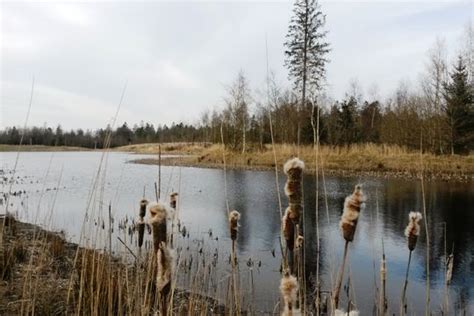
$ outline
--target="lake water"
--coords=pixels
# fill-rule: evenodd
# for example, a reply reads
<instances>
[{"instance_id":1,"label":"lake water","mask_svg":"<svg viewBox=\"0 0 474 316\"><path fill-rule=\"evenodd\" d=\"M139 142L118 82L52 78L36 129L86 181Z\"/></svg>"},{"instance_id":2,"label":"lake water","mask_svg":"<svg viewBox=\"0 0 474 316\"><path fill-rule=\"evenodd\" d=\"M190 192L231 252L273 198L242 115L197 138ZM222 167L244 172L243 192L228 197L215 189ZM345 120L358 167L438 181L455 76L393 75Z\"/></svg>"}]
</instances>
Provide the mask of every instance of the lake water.
<instances>
[{"instance_id":1,"label":"lake water","mask_svg":"<svg viewBox=\"0 0 474 316\"><path fill-rule=\"evenodd\" d=\"M154 185L158 176L157 166L135 164L126 162L145 156L125 153L111 153L104 158L101 152L59 152L55 153L20 153L13 190L26 192L10 199L8 209L21 219L48 227L48 220L51 216L51 228L65 231L70 240L78 242L85 213L87 208L89 226L100 228L102 223L107 227L108 205L111 201L114 221L114 233L132 245L126 232L118 229L119 222L125 218L134 219L138 212L138 204L143 195L151 200L155 197ZM403 234L410 211L422 210L421 182L396 179L331 177L326 177L327 213L322 184L320 190L321 273L324 291L331 288L331 275L339 268L344 242L338 227L344 198L351 193L355 184L362 182L368 199L359 221L354 242L349 247L349 269L352 287L351 298L364 315L372 314L379 276L380 261L382 253L382 239L387 257L387 293L390 311L397 314L408 256L406 241ZM463 310L470 314L474 314L474 183L452 183L431 181L425 183L428 223L431 234L430 269L431 309L437 313L441 310L444 299L444 244L450 251L454 245L454 266L453 279L449 289L450 310ZM255 263L261 262L261 266L254 268L255 303L259 311L272 311L279 299L280 257L279 245L280 219L274 172L227 170L227 194L230 207L242 213L237 246L243 285L248 275L245 264L250 257ZM165 166L161 172L161 191L164 198L174 191L179 191L180 219L189 232L191 241L211 240L208 231L212 230L212 243L208 246L228 253L230 241L227 223L226 199L223 170ZM407 298L410 313L422 314L424 310L426 278L426 238L422 224L422 232L412 258ZM309 283L316 270L315 178L306 175L304 185L305 205L306 273ZM17 153L0 153L3 177L1 189L5 194L9 189L8 181ZM283 206L288 204L282 190L286 178L282 174L279 179ZM120 243L114 242L115 253L126 254L125 248ZM91 190L102 158L102 162L96 190ZM0 207L3 214L6 207L4 201ZM447 231L446 243L444 236L445 224Z\"/></svg>"}]
</instances>

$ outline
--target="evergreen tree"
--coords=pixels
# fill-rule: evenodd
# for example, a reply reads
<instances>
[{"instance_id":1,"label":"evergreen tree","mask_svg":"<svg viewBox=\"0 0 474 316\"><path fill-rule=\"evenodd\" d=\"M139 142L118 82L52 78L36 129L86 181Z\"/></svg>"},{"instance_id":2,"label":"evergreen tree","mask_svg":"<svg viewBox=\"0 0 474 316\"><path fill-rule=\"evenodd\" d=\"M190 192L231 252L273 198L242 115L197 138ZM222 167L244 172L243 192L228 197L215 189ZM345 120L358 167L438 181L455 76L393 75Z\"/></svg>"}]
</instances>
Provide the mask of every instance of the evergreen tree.
<instances>
[{"instance_id":1,"label":"evergreen tree","mask_svg":"<svg viewBox=\"0 0 474 316\"><path fill-rule=\"evenodd\" d=\"M320 90L325 76L325 66L328 61L325 57L329 51L329 45L325 40L327 32L323 30L325 23L325 18L316 0L296 0L294 4L293 17L291 18L285 44L286 49L285 52L286 57L285 64L289 71L289 78L293 80L295 86L301 93L301 109L305 104L307 85L309 83L314 90ZM300 131L298 127L298 145Z\"/></svg>"},{"instance_id":2,"label":"evergreen tree","mask_svg":"<svg viewBox=\"0 0 474 316\"><path fill-rule=\"evenodd\" d=\"M459 56L457 64L450 76L452 80L444 86L445 91L444 96L446 101L445 110L450 128L451 150L452 154L457 153L464 153L474 149L474 103L473 86L468 83L468 72L462 56Z\"/></svg>"}]
</instances>

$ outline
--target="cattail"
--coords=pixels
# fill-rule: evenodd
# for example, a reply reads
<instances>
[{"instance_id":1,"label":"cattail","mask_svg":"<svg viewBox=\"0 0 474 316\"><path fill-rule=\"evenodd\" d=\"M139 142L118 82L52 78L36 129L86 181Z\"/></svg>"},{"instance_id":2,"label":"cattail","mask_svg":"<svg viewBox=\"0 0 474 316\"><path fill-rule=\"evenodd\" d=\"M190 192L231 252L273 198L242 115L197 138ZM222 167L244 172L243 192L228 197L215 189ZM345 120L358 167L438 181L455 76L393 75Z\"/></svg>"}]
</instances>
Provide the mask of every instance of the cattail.
<instances>
[{"instance_id":1,"label":"cattail","mask_svg":"<svg viewBox=\"0 0 474 316\"><path fill-rule=\"evenodd\" d=\"M280 287L280 291L283 298L284 304L284 311L282 315L288 316L295 315L295 312L299 313L294 306L297 298L298 282L295 276L290 275L288 271L287 271L284 276L281 280Z\"/></svg>"},{"instance_id":2,"label":"cattail","mask_svg":"<svg viewBox=\"0 0 474 316\"><path fill-rule=\"evenodd\" d=\"M351 195L347 196L345 200L343 213L340 222L340 227L343 233L343 236L346 242L345 242L343 258L341 266L338 275L336 286L333 292L334 302L335 307L338 307L340 291L342 285L342 281L346 262L347 258L348 248L349 242L353 241L358 219L360 212L364 205L366 198L362 190L361 185L357 184L355 187L354 191Z\"/></svg>"},{"instance_id":3,"label":"cattail","mask_svg":"<svg viewBox=\"0 0 474 316\"><path fill-rule=\"evenodd\" d=\"M407 237L408 241L408 247L411 252L415 249L417 241L420 231L420 227L419 222L422 218L422 214L419 212L410 212L409 215L409 223L406 228L405 231L405 236Z\"/></svg>"},{"instance_id":4,"label":"cattail","mask_svg":"<svg viewBox=\"0 0 474 316\"><path fill-rule=\"evenodd\" d=\"M360 212L364 205L366 198L362 190L361 185L356 185L353 193L345 199L344 208L342 216L340 222L340 227L343 233L343 238L348 242L354 241L353 240Z\"/></svg>"},{"instance_id":5,"label":"cattail","mask_svg":"<svg viewBox=\"0 0 474 316\"><path fill-rule=\"evenodd\" d=\"M148 207L151 218L150 223L152 227L153 238L154 248L155 252L158 251L160 243L162 242L166 243L167 237L167 207L161 202L157 202L153 203L150 203Z\"/></svg>"},{"instance_id":6,"label":"cattail","mask_svg":"<svg viewBox=\"0 0 474 316\"><path fill-rule=\"evenodd\" d=\"M382 258L380 270L381 289L380 298L380 308L381 312L380 315L386 315L387 308L386 287L387 273L386 264L385 253L384 253Z\"/></svg>"},{"instance_id":7,"label":"cattail","mask_svg":"<svg viewBox=\"0 0 474 316\"><path fill-rule=\"evenodd\" d=\"M138 233L138 243L139 247L142 247L144 238L145 224L144 218L146 214L146 208L148 204L148 202L145 198L140 201L140 206L139 217L137 225Z\"/></svg>"},{"instance_id":8,"label":"cattail","mask_svg":"<svg viewBox=\"0 0 474 316\"><path fill-rule=\"evenodd\" d=\"M291 210L292 209L288 208L287 208L285 212L285 214L282 219L282 229L284 238L285 238L288 249L292 251L294 248L295 227L292 217Z\"/></svg>"},{"instance_id":9,"label":"cattail","mask_svg":"<svg viewBox=\"0 0 474 316\"><path fill-rule=\"evenodd\" d=\"M176 209L177 203L177 199L178 193L176 192L174 192L170 194L170 207L174 209Z\"/></svg>"},{"instance_id":10,"label":"cattail","mask_svg":"<svg viewBox=\"0 0 474 316\"><path fill-rule=\"evenodd\" d=\"M161 292L166 287L170 284L174 266L174 257L172 254L171 250L167 247L165 242L160 242L158 251L157 252L157 276L156 283L157 289Z\"/></svg>"},{"instance_id":11,"label":"cattail","mask_svg":"<svg viewBox=\"0 0 474 316\"><path fill-rule=\"evenodd\" d=\"M159 248L157 252L157 266L156 283L156 287L160 294L161 304L161 315L168 315L169 296L171 289L171 282L174 268L175 264L174 260L174 256L171 250L167 247L165 242L159 242Z\"/></svg>"},{"instance_id":12,"label":"cattail","mask_svg":"<svg viewBox=\"0 0 474 316\"><path fill-rule=\"evenodd\" d=\"M237 236L239 224L238 222L240 218L240 214L238 211L234 210L230 212L229 217L229 221L230 233L232 241L235 241L237 238Z\"/></svg>"},{"instance_id":13,"label":"cattail","mask_svg":"<svg viewBox=\"0 0 474 316\"><path fill-rule=\"evenodd\" d=\"M297 223L299 220L300 214L302 207L302 179L303 171L305 166L303 161L298 158L294 158L289 160L285 163L283 168L284 172L287 176L287 181L284 189L289 201L289 207L291 211L292 216L292 220Z\"/></svg>"},{"instance_id":14,"label":"cattail","mask_svg":"<svg viewBox=\"0 0 474 316\"><path fill-rule=\"evenodd\" d=\"M406 299L406 293L407 289L409 272L412 254L412 252L415 248L420 231L420 227L419 222L422 218L422 214L419 212L409 212L409 222L405 230L405 235L408 241L409 255L406 272L404 286L402 292L400 308L400 315L405 315L407 310Z\"/></svg>"}]
</instances>

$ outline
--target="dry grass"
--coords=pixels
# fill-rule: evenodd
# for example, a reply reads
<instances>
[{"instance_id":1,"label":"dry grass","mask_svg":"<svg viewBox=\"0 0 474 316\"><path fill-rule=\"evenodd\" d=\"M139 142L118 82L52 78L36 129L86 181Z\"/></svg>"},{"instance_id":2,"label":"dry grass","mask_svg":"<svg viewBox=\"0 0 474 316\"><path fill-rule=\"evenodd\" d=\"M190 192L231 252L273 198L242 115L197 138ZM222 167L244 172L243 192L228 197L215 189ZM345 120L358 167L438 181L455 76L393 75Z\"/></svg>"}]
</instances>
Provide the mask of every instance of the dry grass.
<instances>
[{"instance_id":1,"label":"dry grass","mask_svg":"<svg viewBox=\"0 0 474 316\"><path fill-rule=\"evenodd\" d=\"M19 152L17 151L26 152L50 152L73 151L89 151L92 150L87 148L81 147L57 146L32 145L22 145L20 146L16 145L12 145L0 144L0 152Z\"/></svg>"},{"instance_id":2,"label":"dry grass","mask_svg":"<svg viewBox=\"0 0 474 316\"><path fill-rule=\"evenodd\" d=\"M366 144L360 144L342 147L320 146L319 150L321 161L324 165L326 172L347 175L366 173L374 175L385 175L412 178L416 178L420 168L417 163L420 155L418 151L411 151L404 147L384 145ZM245 169L269 169L275 166L273 153L270 145L261 150L256 150L245 153L227 150L221 145L213 145L187 144L183 143L179 145L173 144L162 145L162 153L187 154L183 157L163 159L163 164L170 164L221 168L223 161L223 153L225 153L227 167ZM464 180L471 179L474 173L474 155L463 156L457 155L435 155L427 153L423 155L425 173L428 177L435 178ZM278 166L283 165L286 160L297 155L297 146L279 144L275 146ZM156 153L158 144L145 144L128 147L122 147L121 150L132 150L137 153ZM314 151L312 146L303 146L299 148L300 153L299 158L305 161L314 161ZM142 159L134 162L153 164L157 163L156 158ZM314 165L308 163L307 167L310 173L316 169Z\"/></svg>"}]
</instances>

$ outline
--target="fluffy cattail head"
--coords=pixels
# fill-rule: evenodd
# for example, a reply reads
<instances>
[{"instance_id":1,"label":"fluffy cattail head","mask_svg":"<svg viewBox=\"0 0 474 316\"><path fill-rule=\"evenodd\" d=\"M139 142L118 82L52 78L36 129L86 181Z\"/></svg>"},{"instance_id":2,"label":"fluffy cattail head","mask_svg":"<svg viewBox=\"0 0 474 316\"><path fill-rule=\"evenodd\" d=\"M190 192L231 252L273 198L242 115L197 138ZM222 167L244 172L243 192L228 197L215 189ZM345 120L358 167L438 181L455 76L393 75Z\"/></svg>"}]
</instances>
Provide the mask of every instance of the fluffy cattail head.
<instances>
[{"instance_id":1,"label":"fluffy cattail head","mask_svg":"<svg viewBox=\"0 0 474 316\"><path fill-rule=\"evenodd\" d=\"M157 252L157 276L156 285L158 290L161 291L170 285L172 275L174 266L174 257L172 251L168 248L164 242L160 242Z\"/></svg>"},{"instance_id":2,"label":"fluffy cattail head","mask_svg":"<svg viewBox=\"0 0 474 316\"><path fill-rule=\"evenodd\" d=\"M361 184L360 186L359 184L355 186L354 192L345 198L344 208L340 223L340 227L343 233L343 236L346 241L353 241L359 215L361 210L364 206L366 198L362 190Z\"/></svg>"},{"instance_id":3,"label":"fluffy cattail head","mask_svg":"<svg viewBox=\"0 0 474 316\"><path fill-rule=\"evenodd\" d=\"M422 218L422 214L419 212L410 212L409 215L409 222L405 230L405 236L407 237L409 250L412 251L415 249L417 241L420 231L420 227L419 222L420 222Z\"/></svg>"},{"instance_id":4,"label":"fluffy cattail head","mask_svg":"<svg viewBox=\"0 0 474 316\"><path fill-rule=\"evenodd\" d=\"M157 251L161 242L166 243L167 237L167 223L166 221L167 217L168 209L165 204L159 202L149 203L148 209L150 214L150 223L152 227L154 248L156 252Z\"/></svg>"},{"instance_id":5,"label":"fluffy cattail head","mask_svg":"<svg viewBox=\"0 0 474 316\"><path fill-rule=\"evenodd\" d=\"M284 166L284 171L288 178L284 188L286 194L289 200L290 207L294 208L294 212L299 214L299 208L301 208L302 200L302 176L304 168L304 162L298 158L294 158L287 161Z\"/></svg>"},{"instance_id":6,"label":"fluffy cattail head","mask_svg":"<svg viewBox=\"0 0 474 316\"><path fill-rule=\"evenodd\" d=\"M140 218L144 218L146 214L146 208L148 204L148 200L144 199L143 198L140 202L140 209L139 214Z\"/></svg>"},{"instance_id":7,"label":"fluffy cattail head","mask_svg":"<svg viewBox=\"0 0 474 316\"><path fill-rule=\"evenodd\" d=\"M294 222L291 216L291 212L290 208L287 208L284 215L282 219L282 229L284 237L286 241L286 244L289 250L293 250L294 246L295 228Z\"/></svg>"},{"instance_id":8,"label":"fluffy cattail head","mask_svg":"<svg viewBox=\"0 0 474 316\"><path fill-rule=\"evenodd\" d=\"M237 238L237 236L239 224L238 222L240 218L240 214L238 211L234 210L229 213L229 225L230 229L231 239L235 241Z\"/></svg>"},{"instance_id":9,"label":"fluffy cattail head","mask_svg":"<svg viewBox=\"0 0 474 316\"><path fill-rule=\"evenodd\" d=\"M285 312L288 316L294 308L294 304L297 298L298 284L297 278L291 275L287 271L281 280L280 285L280 291L284 301L285 308Z\"/></svg>"},{"instance_id":10,"label":"fluffy cattail head","mask_svg":"<svg viewBox=\"0 0 474 316\"><path fill-rule=\"evenodd\" d=\"M302 173L305 167L304 162L298 158L296 157L294 158L289 160L285 163L283 168L284 172L288 177L293 179L296 180L301 179Z\"/></svg>"}]
</instances>

